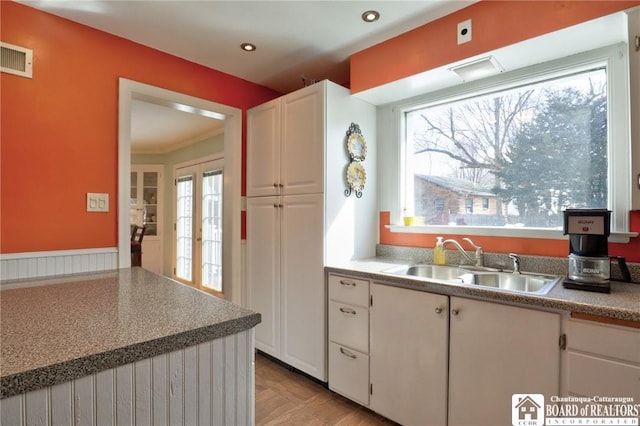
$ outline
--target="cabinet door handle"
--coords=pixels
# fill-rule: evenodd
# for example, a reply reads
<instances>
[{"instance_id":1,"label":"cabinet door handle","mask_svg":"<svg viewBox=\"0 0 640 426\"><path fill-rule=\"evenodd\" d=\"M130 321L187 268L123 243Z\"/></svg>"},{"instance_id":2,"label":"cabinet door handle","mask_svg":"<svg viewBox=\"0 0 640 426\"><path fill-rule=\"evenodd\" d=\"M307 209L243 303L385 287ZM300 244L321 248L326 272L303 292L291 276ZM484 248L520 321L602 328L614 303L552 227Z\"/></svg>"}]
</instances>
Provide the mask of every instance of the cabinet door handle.
<instances>
[{"instance_id":1,"label":"cabinet door handle","mask_svg":"<svg viewBox=\"0 0 640 426\"><path fill-rule=\"evenodd\" d=\"M280 183L279 185L278 183L278 187L280 188L283 188L284 186L284 185Z\"/></svg>"},{"instance_id":2,"label":"cabinet door handle","mask_svg":"<svg viewBox=\"0 0 640 426\"><path fill-rule=\"evenodd\" d=\"M277 183L273 183L273 187L276 188L278 187L278 184Z\"/></svg>"},{"instance_id":3,"label":"cabinet door handle","mask_svg":"<svg viewBox=\"0 0 640 426\"><path fill-rule=\"evenodd\" d=\"M435 312L436 314L440 314L442 313L444 308L441 306L439 306L435 308Z\"/></svg>"},{"instance_id":4,"label":"cabinet door handle","mask_svg":"<svg viewBox=\"0 0 640 426\"><path fill-rule=\"evenodd\" d=\"M340 310L343 313L351 315L356 315L356 311L354 309L350 308L340 307L339 311Z\"/></svg>"},{"instance_id":5,"label":"cabinet door handle","mask_svg":"<svg viewBox=\"0 0 640 426\"><path fill-rule=\"evenodd\" d=\"M356 285L356 283L352 281L350 281L340 280L340 284L344 286L351 287L355 287Z\"/></svg>"},{"instance_id":6,"label":"cabinet door handle","mask_svg":"<svg viewBox=\"0 0 640 426\"><path fill-rule=\"evenodd\" d=\"M346 356L352 359L356 359L356 355L353 353L341 347L340 350L341 353Z\"/></svg>"},{"instance_id":7,"label":"cabinet door handle","mask_svg":"<svg viewBox=\"0 0 640 426\"><path fill-rule=\"evenodd\" d=\"M459 309L452 309L451 312L452 315L457 316L459 313Z\"/></svg>"}]
</instances>

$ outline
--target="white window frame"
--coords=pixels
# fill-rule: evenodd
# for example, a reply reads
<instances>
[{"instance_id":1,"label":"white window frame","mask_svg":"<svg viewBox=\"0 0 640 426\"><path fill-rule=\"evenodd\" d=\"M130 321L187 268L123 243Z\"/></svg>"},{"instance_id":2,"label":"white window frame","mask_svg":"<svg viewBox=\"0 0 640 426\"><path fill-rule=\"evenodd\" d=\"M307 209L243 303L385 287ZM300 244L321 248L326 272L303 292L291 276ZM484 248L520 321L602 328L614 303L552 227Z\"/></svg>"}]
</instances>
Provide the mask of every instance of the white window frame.
<instances>
[{"instance_id":1,"label":"white window frame","mask_svg":"<svg viewBox=\"0 0 640 426\"><path fill-rule=\"evenodd\" d=\"M397 203L392 210L392 223L389 228L392 232L516 237L554 239L566 239L561 230L542 228L530 228L451 226L401 226L403 208L408 204L408 191L405 185L407 171L404 167L405 149L405 112L421 107L440 104L482 95L507 89L516 86L534 82L540 79L561 76L567 73L590 69L599 64L605 65L607 70L608 108L607 114L608 130L609 207L612 213L610 242L628 242L629 238L638 234L629 232L629 212L632 206L631 193L631 163L632 147L630 129L630 110L628 48L626 43L619 43L614 45L592 50L563 58L505 73L481 80L464 84L393 103L389 107L395 120L397 136L396 143L399 179Z\"/></svg>"}]
</instances>

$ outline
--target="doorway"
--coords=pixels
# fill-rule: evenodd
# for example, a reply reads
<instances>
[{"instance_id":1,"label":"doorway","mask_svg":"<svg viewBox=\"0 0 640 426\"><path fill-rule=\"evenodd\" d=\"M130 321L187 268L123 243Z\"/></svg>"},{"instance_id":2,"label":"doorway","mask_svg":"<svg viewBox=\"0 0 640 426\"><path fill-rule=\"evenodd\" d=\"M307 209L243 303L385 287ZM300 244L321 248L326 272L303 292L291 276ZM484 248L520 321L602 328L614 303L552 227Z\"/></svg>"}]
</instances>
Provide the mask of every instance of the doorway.
<instances>
[{"instance_id":1,"label":"doorway","mask_svg":"<svg viewBox=\"0 0 640 426\"><path fill-rule=\"evenodd\" d=\"M176 167L174 173L175 190L174 209L175 224L174 237L174 278L202 290L222 295L223 265L223 170L224 160L219 159L200 163Z\"/></svg>"},{"instance_id":2,"label":"doorway","mask_svg":"<svg viewBox=\"0 0 640 426\"><path fill-rule=\"evenodd\" d=\"M180 110L224 120L224 155L226 168L223 183L223 232L225 236L223 243L223 268L225 272L222 283L226 299L243 305L241 277L241 246L240 231L241 209L240 187L241 175L241 141L242 111L236 108L122 78L119 81L118 202L118 268L127 268L131 266L129 213L131 176L131 142L130 137L131 127L130 112L132 99L146 101Z\"/></svg>"}]
</instances>

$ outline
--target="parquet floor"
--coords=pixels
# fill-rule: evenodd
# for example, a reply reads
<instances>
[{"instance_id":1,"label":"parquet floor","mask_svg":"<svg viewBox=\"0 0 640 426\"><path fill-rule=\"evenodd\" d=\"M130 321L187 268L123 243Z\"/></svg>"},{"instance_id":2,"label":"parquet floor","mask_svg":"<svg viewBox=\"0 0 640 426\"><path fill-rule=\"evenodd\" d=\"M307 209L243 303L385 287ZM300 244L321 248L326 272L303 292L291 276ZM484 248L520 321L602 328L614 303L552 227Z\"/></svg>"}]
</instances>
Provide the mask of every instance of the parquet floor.
<instances>
[{"instance_id":1,"label":"parquet floor","mask_svg":"<svg viewBox=\"0 0 640 426\"><path fill-rule=\"evenodd\" d=\"M256 357L256 425L280 425L325 426L331 425L352 426L358 425L365 426L390 426L396 424L327 389L321 385L302 375L294 372L258 353Z\"/></svg>"}]
</instances>

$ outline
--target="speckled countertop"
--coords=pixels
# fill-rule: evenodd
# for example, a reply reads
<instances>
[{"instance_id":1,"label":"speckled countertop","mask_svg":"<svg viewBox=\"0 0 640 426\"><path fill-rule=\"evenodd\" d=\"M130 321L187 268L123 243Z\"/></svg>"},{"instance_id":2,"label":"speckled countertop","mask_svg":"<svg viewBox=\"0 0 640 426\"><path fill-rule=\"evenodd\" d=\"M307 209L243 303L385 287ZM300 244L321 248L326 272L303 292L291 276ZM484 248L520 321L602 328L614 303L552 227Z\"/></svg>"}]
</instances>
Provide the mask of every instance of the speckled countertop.
<instances>
[{"instance_id":1,"label":"speckled countertop","mask_svg":"<svg viewBox=\"0 0 640 426\"><path fill-rule=\"evenodd\" d=\"M384 270L400 264L412 264L410 262L385 258L372 258L352 261L326 268L327 272L340 273L377 280L393 285L447 295L479 298L560 310L570 312L577 312L603 316L625 320L640 322L640 284L616 282L611 281L611 294L605 294L576 290L565 289L560 282L545 295L525 294L468 284L446 283L442 281L424 278L402 276L381 272Z\"/></svg>"},{"instance_id":2,"label":"speckled countertop","mask_svg":"<svg viewBox=\"0 0 640 426\"><path fill-rule=\"evenodd\" d=\"M1 378L0 399L6 397L67 381L93 373L240 332L251 328L261 322L261 315L221 299L136 267L110 272L88 274L4 284L0 293L0 319L1 347L0 366Z\"/></svg>"}]
</instances>

